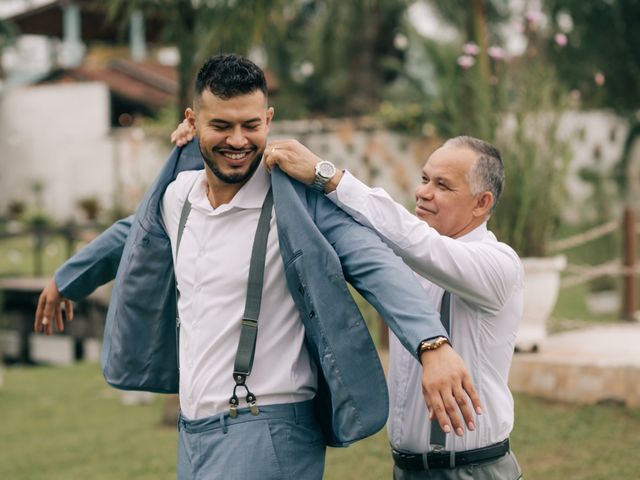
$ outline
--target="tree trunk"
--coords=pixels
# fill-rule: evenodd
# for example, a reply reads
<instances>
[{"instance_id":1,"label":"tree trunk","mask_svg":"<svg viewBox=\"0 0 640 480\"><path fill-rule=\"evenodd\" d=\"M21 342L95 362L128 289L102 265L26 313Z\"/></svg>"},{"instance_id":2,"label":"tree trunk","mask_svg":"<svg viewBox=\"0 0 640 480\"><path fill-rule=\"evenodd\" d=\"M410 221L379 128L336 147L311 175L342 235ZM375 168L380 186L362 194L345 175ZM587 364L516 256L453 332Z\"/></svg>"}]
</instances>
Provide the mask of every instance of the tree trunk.
<instances>
[{"instance_id":1,"label":"tree trunk","mask_svg":"<svg viewBox=\"0 0 640 480\"><path fill-rule=\"evenodd\" d=\"M194 60L196 51L195 22L197 13L191 3L187 1L179 1L176 10L176 14L178 18L176 40L178 47L180 58L178 68L179 85L177 110L178 123L184 119L184 110L192 105L192 88L193 76L195 72Z\"/></svg>"}]
</instances>

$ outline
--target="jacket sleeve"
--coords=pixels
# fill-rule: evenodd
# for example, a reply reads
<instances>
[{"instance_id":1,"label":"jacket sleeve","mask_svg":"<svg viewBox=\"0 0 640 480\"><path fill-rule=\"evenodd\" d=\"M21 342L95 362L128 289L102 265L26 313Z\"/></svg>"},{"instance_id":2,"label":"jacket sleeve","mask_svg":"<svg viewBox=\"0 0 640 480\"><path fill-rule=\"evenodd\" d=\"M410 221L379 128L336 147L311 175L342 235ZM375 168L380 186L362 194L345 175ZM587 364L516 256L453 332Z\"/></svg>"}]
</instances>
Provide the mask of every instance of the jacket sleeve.
<instances>
[{"instance_id":1,"label":"jacket sleeve","mask_svg":"<svg viewBox=\"0 0 640 480\"><path fill-rule=\"evenodd\" d=\"M116 222L85 247L65 262L55 273L55 280L59 290L64 297L77 301L87 296L100 286L114 279L118 268L124 247L134 216L132 215Z\"/></svg>"},{"instance_id":2,"label":"jacket sleeve","mask_svg":"<svg viewBox=\"0 0 640 480\"><path fill-rule=\"evenodd\" d=\"M309 191L308 195L317 195L317 201L315 205L315 222L319 229L335 250L340 260L345 278L379 313L406 349L416 357L418 345L422 340L440 335L447 336L438 314L415 275L409 268L380 238L373 230L359 224L322 195Z\"/></svg>"}]
</instances>

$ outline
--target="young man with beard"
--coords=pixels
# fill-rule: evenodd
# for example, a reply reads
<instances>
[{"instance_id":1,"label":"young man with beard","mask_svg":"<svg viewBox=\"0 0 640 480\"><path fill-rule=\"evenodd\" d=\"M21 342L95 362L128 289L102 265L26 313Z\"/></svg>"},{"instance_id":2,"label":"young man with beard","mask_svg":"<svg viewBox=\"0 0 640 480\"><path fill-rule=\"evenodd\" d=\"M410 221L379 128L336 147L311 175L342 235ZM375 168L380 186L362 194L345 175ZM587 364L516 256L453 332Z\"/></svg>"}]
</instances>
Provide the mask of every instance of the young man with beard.
<instances>
[{"instance_id":1,"label":"young man with beard","mask_svg":"<svg viewBox=\"0 0 640 480\"><path fill-rule=\"evenodd\" d=\"M218 55L206 61L196 78L194 108L187 115L199 138L182 149L175 149L134 216L116 223L61 267L40 297L34 329L51 334L52 324L64 328L59 304L67 299L78 300L115 276L115 283L105 328L102 363L106 381L120 388L179 393L181 411L179 423L178 474L179 479L248 478L275 479L321 479L326 445L343 446L378 431L386 421L388 406L386 383L372 341L345 284L347 280L377 308L403 345L424 367L428 400L443 409L459 399L456 408L440 415L443 429L474 428L472 410L481 407L462 360L447 344L446 332L413 274L371 230L358 224L324 197L276 170L270 177L261 161L274 111L268 105L264 73L249 60L233 55ZM322 187L336 172L327 167L314 181Z\"/></svg>"}]
</instances>

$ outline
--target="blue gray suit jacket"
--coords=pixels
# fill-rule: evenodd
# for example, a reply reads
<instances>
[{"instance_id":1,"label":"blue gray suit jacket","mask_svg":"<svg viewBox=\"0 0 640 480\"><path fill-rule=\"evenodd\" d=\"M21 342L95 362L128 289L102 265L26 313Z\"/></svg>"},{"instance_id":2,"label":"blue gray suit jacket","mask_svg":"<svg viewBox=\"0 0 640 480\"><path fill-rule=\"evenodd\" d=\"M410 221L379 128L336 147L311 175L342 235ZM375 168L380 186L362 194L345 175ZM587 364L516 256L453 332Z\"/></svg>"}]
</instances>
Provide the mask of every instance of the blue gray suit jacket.
<instances>
[{"instance_id":1,"label":"blue gray suit jacket","mask_svg":"<svg viewBox=\"0 0 640 480\"><path fill-rule=\"evenodd\" d=\"M437 314L411 270L369 229L358 224L321 194L290 178L275 167L271 177L281 254L285 265L286 281L304 324L308 349L318 368L319 377L316 404L326 443L332 446L343 446L374 433L385 424L388 412L388 395L386 383L376 350L362 317L347 287L348 281L375 307L406 348L415 354L420 340L446 334ZM162 223L160 212L161 199L167 186L181 171L204 168L196 141L173 150L165 166L143 199L135 215L117 222L57 270L55 279L62 296L78 301L100 285L116 278L106 321L101 367L106 381L117 388L168 393L178 392L178 381L175 283L170 242Z\"/></svg>"}]
</instances>

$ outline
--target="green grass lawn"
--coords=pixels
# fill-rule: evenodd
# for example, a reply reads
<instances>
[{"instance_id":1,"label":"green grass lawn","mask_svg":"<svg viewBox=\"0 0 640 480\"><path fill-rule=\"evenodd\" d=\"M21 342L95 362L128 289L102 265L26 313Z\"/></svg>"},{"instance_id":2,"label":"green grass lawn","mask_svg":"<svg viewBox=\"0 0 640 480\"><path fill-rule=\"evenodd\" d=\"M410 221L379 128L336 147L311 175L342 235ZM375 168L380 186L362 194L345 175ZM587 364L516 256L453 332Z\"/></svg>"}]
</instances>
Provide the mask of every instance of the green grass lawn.
<instances>
[{"instance_id":1,"label":"green grass lawn","mask_svg":"<svg viewBox=\"0 0 640 480\"><path fill-rule=\"evenodd\" d=\"M79 364L71 367L17 367L7 369L0 395L0 480L148 479L161 480L175 478L176 432L174 428L161 426L163 402L161 395L149 406L123 406L119 400L119 392L105 385L96 364ZM640 479L640 410L608 405L594 406L577 406L547 402L523 396L516 396L516 428L512 437L513 447L528 479L562 480L601 479ZM391 479L391 466L385 431L346 449L329 449L325 479Z\"/></svg>"}]
</instances>

